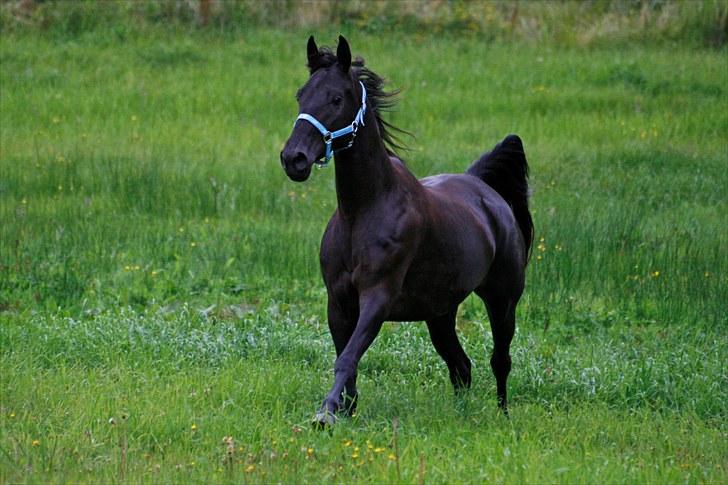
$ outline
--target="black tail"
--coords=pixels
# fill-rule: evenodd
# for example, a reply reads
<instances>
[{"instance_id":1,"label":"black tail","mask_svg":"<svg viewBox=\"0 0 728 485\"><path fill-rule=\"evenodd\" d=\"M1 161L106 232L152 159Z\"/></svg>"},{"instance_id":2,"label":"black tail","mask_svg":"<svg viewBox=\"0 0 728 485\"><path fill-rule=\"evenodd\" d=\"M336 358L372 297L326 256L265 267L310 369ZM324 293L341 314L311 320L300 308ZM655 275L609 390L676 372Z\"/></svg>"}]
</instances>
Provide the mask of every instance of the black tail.
<instances>
[{"instance_id":1,"label":"black tail","mask_svg":"<svg viewBox=\"0 0 728 485\"><path fill-rule=\"evenodd\" d=\"M526 252L529 256L534 236L534 228L532 218L528 206L528 199L529 195L528 180L529 169L521 139L516 135L508 135L503 141L495 146L492 151L485 153L468 168L467 173L478 177L500 194L511 207L521 231L526 248Z\"/></svg>"}]
</instances>

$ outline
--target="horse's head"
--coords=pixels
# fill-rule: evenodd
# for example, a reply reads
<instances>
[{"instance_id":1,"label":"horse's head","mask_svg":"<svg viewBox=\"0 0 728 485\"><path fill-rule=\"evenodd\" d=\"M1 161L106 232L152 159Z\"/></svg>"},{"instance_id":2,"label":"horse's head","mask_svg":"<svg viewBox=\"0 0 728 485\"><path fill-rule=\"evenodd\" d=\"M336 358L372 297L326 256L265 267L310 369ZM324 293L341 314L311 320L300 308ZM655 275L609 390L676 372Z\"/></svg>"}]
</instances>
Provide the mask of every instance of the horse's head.
<instances>
[{"instance_id":1,"label":"horse's head","mask_svg":"<svg viewBox=\"0 0 728 485\"><path fill-rule=\"evenodd\" d=\"M325 48L319 50L312 35L308 40L307 53L310 77L304 86L298 91L296 96L299 106L299 116L294 125L292 133L280 154L281 163L288 177L294 181L305 181L309 176L313 164L324 158L326 164L334 151L350 146L357 129L362 125L366 103L364 86L357 82L351 71L351 53L349 45L345 38L340 35L336 54Z\"/></svg>"}]
</instances>

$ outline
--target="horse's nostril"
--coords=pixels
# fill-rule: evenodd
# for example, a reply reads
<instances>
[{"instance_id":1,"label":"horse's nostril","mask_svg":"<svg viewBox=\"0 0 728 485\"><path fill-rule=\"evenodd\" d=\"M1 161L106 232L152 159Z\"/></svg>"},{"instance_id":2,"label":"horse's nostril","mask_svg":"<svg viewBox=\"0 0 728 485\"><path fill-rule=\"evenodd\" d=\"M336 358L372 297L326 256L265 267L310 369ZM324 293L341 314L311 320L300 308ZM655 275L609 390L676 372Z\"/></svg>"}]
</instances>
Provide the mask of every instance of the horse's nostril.
<instances>
[{"instance_id":1,"label":"horse's nostril","mask_svg":"<svg viewBox=\"0 0 728 485\"><path fill-rule=\"evenodd\" d=\"M303 170L308 167L308 162L307 158L305 154L301 152L298 152L292 161L294 168L298 170Z\"/></svg>"},{"instance_id":2,"label":"horse's nostril","mask_svg":"<svg viewBox=\"0 0 728 485\"><path fill-rule=\"evenodd\" d=\"M308 167L308 158L304 153L299 151L294 153L283 150L280 155L281 163L284 168L286 167L294 169L300 171Z\"/></svg>"}]
</instances>

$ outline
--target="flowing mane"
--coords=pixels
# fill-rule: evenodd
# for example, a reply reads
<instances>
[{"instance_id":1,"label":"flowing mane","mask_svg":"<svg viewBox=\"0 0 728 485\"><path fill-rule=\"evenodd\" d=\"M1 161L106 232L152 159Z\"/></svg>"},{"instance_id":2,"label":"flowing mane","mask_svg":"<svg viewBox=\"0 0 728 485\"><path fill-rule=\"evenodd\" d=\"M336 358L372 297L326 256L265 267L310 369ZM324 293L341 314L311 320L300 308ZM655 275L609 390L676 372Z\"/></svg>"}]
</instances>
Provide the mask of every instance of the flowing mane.
<instances>
[{"instance_id":1,"label":"flowing mane","mask_svg":"<svg viewBox=\"0 0 728 485\"><path fill-rule=\"evenodd\" d=\"M408 149L401 139L401 135L413 136L411 133L396 126L384 119L383 113L393 110L398 101L397 96L401 90L384 91L385 79L366 67L363 57L356 57L352 62L353 74L357 80L362 82L367 91L367 98L375 115L381 136L389 153L400 158L398 151ZM319 56L314 65L307 64L311 74L322 68L328 68L338 62L336 55L329 47L320 47Z\"/></svg>"}]
</instances>

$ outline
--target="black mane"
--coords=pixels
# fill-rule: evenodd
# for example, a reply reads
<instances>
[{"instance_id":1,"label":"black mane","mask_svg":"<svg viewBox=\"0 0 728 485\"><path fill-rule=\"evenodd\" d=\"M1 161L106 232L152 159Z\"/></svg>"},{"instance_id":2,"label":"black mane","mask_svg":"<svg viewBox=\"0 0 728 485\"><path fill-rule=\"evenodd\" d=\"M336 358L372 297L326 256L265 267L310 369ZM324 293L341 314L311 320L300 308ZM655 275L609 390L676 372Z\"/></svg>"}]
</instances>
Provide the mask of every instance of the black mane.
<instances>
[{"instance_id":1,"label":"black mane","mask_svg":"<svg viewBox=\"0 0 728 485\"><path fill-rule=\"evenodd\" d=\"M367 92L367 99L375 115L380 133L389 154L399 157L397 150L408 150L402 141L400 135L414 136L412 134L395 126L383 118L383 112L392 111L398 101L397 96L401 90L384 91L385 79L366 67L364 59L359 56L352 63L352 69L355 79L362 82ZM316 59L314 65L307 64L311 74L322 68L327 68L339 62L335 54L329 47L320 47L319 55Z\"/></svg>"}]
</instances>

